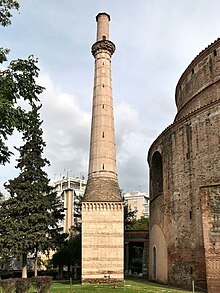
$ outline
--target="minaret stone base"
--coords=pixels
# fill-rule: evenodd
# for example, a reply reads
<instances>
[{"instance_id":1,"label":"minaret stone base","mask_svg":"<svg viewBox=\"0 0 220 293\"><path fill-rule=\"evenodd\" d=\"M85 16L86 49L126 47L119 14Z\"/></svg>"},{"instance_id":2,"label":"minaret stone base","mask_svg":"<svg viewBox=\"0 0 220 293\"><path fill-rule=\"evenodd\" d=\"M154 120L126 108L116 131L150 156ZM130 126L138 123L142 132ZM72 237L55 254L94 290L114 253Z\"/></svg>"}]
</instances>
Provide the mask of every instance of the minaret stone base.
<instances>
[{"instance_id":1,"label":"minaret stone base","mask_svg":"<svg viewBox=\"0 0 220 293\"><path fill-rule=\"evenodd\" d=\"M83 202L82 205L82 277L82 283L113 283L122 282L124 279L124 227L124 207L122 202Z\"/></svg>"}]
</instances>

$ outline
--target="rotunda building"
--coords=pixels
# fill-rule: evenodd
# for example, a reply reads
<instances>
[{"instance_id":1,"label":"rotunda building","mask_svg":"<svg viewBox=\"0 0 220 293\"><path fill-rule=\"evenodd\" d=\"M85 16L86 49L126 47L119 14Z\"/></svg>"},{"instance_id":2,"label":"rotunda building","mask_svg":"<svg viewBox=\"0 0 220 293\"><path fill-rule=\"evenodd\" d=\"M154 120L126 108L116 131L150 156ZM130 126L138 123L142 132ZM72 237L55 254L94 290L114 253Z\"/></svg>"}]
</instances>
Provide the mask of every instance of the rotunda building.
<instances>
[{"instance_id":1,"label":"rotunda building","mask_svg":"<svg viewBox=\"0 0 220 293\"><path fill-rule=\"evenodd\" d=\"M150 169L150 227L149 278L158 282L174 284L184 287L191 287L193 283L197 288L208 288L209 292L220 292L220 39L218 39L199 54L191 63L183 73L176 87L175 97L177 109L177 114L173 123L160 134L150 147L148 155L148 161Z\"/></svg>"}]
</instances>

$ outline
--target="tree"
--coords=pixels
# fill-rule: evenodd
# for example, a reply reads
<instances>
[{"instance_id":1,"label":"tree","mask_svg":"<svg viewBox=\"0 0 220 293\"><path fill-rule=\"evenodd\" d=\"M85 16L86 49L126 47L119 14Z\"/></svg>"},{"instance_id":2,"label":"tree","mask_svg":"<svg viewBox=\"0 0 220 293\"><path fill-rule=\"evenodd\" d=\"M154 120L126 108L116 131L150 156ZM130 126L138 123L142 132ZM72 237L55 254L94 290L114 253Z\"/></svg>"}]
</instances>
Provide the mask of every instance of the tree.
<instances>
[{"instance_id":1,"label":"tree","mask_svg":"<svg viewBox=\"0 0 220 293\"><path fill-rule=\"evenodd\" d=\"M77 264L80 265L81 263L81 233L78 234L66 240L63 245L53 256L52 262L53 264L54 265L59 267L59 278L62 279L63 271L63 267L64 265L68 266L68 271L70 275L72 268L72 266L75 266L75 270L74 275L75 279L77 277L76 268Z\"/></svg>"},{"instance_id":2,"label":"tree","mask_svg":"<svg viewBox=\"0 0 220 293\"><path fill-rule=\"evenodd\" d=\"M4 195L1 191L0 194L0 204L1 202L4 198Z\"/></svg>"},{"instance_id":3,"label":"tree","mask_svg":"<svg viewBox=\"0 0 220 293\"><path fill-rule=\"evenodd\" d=\"M124 211L124 221L125 231L127 228L127 230L131 229L131 227L136 219L136 215L137 211L133 211L129 208L127 204L125 202Z\"/></svg>"},{"instance_id":4,"label":"tree","mask_svg":"<svg viewBox=\"0 0 220 293\"><path fill-rule=\"evenodd\" d=\"M27 101L30 105L34 102L39 101L38 95L42 93L44 88L36 84L36 79L38 76L39 69L36 65L38 61L33 56L29 56L27 60L19 59L11 62L7 69L0 70L0 164L4 164L9 161L9 158L12 153L8 149L5 143L8 137L8 136L12 134L15 128L20 131L24 131L25 128L30 120L28 118L28 113L15 103L20 99ZM8 51L4 49L4 53L0 52L0 59L6 62L6 55Z\"/></svg>"},{"instance_id":5,"label":"tree","mask_svg":"<svg viewBox=\"0 0 220 293\"><path fill-rule=\"evenodd\" d=\"M60 245L57 250L53 257L52 261L53 265L58 266L59 268L59 278L62 279L63 277L63 267L64 265L68 266L68 269L69 277L72 272L73 265L74 267L74 277L76 280L77 276L77 265L81 265L81 228L82 208L82 204L83 194L78 194L78 196L75 192L74 197L74 224L71 228L70 234L67 236L70 236L64 240L66 241L63 241L63 245Z\"/></svg>"},{"instance_id":6,"label":"tree","mask_svg":"<svg viewBox=\"0 0 220 293\"><path fill-rule=\"evenodd\" d=\"M149 229L149 218L144 216L141 216L141 218L137 220L135 219L132 224L133 225L130 225L129 229L132 230L145 230Z\"/></svg>"},{"instance_id":7,"label":"tree","mask_svg":"<svg viewBox=\"0 0 220 293\"><path fill-rule=\"evenodd\" d=\"M82 211L82 206L83 194L78 194L77 196L75 192L74 197L74 226L72 228L71 234L76 235L80 233L81 233L81 229Z\"/></svg>"},{"instance_id":8,"label":"tree","mask_svg":"<svg viewBox=\"0 0 220 293\"><path fill-rule=\"evenodd\" d=\"M56 193L54 192L49 184L49 180L47 175L43 168L50 163L48 160L42 157L43 150L46 145L42 138L42 133L40 117L38 112L40 107L37 107L33 102L32 109L27 116L28 122L23 134L23 139L25 143L22 147L16 148L20 153L20 157L16 168L20 168L20 174L15 178L9 181L5 186L9 192L11 197L3 203L0 210L0 214L2 221L0 227L0 243L4 247L4 251L8 254L16 256L22 255L22 277L27 277L27 254L30 252L44 251L55 246L55 236L57 232L57 222L63 218L63 209L58 209L58 205Z\"/></svg>"},{"instance_id":9,"label":"tree","mask_svg":"<svg viewBox=\"0 0 220 293\"><path fill-rule=\"evenodd\" d=\"M18 10L19 9L19 5L18 1L14 0L0 0L0 25L5 26L7 26L11 24L11 16L12 18L11 10L14 9Z\"/></svg>"},{"instance_id":10,"label":"tree","mask_svg":"<svg viewBox=\"0 0 220 293\"><path fill-rule=\"evenodd\" d=\"M36 79L38 76L39 69L36 65L38 61L33 56L29 56L27 60L20 59L11 61L8 67L4 65L5 68L0 68L0 164L4 164L9 161L9 157L13 153L9 151L6 143L8 136L12 134L15 128L19 131L23 131L24 128L28 121L26 111L17 104L18 100L24 100L31 104L34 101L39 101L38 95L43 92L43 87L36 84ZM12 0L0 0L0 25L5 26L10 25L12 16L11 11L13 9L18 9L19 5L18 1ZM11 50L0 48L0 65L7 61L7 54Z\"/></svg>"}]
</instances>

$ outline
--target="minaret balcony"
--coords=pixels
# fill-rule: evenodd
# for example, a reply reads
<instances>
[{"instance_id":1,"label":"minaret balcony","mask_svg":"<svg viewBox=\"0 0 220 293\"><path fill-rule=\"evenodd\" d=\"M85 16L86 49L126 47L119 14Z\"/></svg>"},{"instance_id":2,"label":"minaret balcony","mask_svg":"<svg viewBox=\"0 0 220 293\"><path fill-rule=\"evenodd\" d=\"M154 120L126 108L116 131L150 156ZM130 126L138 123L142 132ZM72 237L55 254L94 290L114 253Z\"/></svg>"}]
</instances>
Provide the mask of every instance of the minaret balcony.
<instances>
[{"instance_id":1,"label":"minaret balcony","mask_svg":"<svg viewBox=\"0 0 220 293\"><path fill-rule=\"evenodd\" d=\"M93 44L91 51L94 57L95 57L98 52L103 51L108 51L112 56L115 51L115 47L114 43L108 40L100 40Z\"/></svg>"}]
</instances>

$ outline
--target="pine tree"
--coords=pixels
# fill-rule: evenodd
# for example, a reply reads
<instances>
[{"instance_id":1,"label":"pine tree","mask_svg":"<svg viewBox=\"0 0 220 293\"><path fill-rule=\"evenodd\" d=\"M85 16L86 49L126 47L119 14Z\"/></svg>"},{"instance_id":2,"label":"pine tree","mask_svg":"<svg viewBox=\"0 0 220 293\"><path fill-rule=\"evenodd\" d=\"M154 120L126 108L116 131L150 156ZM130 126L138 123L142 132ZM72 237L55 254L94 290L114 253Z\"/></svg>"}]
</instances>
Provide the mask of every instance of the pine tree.
<instances>
[{"instance_id":1,"label":"pine tree","mask_svg":"<svg viewBox=\"0 0 220 293\"><path fill-rule=\"evenodd\" d=\"M29 112L28 117L29 121L23 135L23 139L25 143L22 147L16 148L20 153L20 157L16 168L20 168L20 174L15 178L9 181L5 186L9 192L11 197L7 201L3 202L0 211L2 222L0 226L0 243L4 248L5 253L15 256L22 255L22 277L27 277L27 270L26 266L27 258L27 254L30 252L44 251L54 246L56 241L57 222L64 217L62 214L63 210L57 209L57 198L50 185L48 177L46 173L43 169L46 165L49 165L49 161L42 156L45 143L42 138L43 133L41 127L42 122L39 116L39 107L32 103L32 111Z\"/></svg>"}]
</instances>

